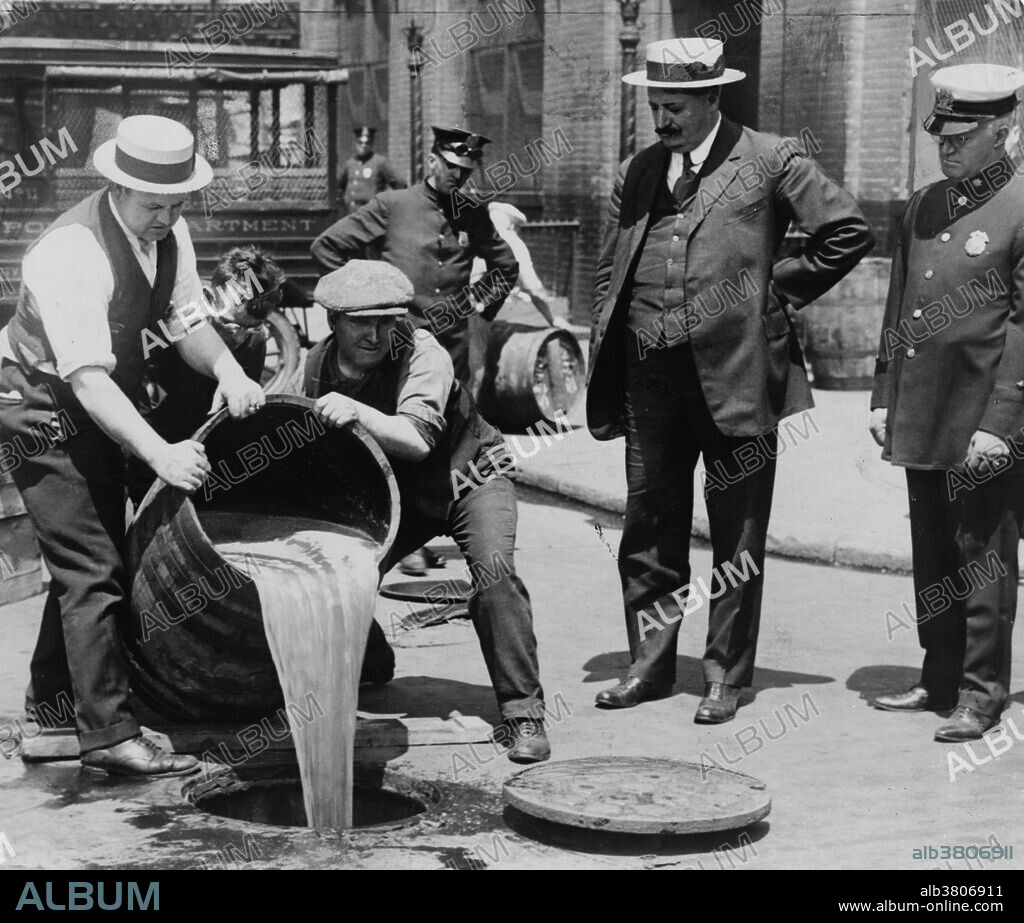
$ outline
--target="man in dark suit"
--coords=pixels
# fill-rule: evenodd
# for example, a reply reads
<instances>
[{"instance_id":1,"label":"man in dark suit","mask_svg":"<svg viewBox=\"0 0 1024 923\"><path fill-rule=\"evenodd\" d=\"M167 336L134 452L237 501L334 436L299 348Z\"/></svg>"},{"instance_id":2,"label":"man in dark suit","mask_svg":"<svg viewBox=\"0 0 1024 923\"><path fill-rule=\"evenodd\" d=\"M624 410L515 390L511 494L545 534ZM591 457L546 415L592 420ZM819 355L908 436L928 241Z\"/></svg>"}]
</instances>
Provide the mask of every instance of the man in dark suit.
<instances>
[{"instance_id":1,"label":"man in dark suit","mask_svg":"<svg viewBox=\"0 0 1024 923\"><path fill-rule=\"evenodd\" d=\"M895 253L872 398L871 432L888 460L907 469L918 635L925 652L920 681L906 692L880 696L872 704L888 711L955 710L935 732L936 741L975 740L997 723L1007 700L1018 577L1017 549L1024 504L1024 184L1005 149L1018 89L1024 85L1024 72L985 63L940 68L931 75L937 101L924 126L938 141L940 166L946 179L917 191L907 204Z\"/></svg>"},{"instance_id":2,"label":"man in dark suit","mask_svg":"<svg viewBox=\"0 0 1024 923\"><path fill-rule=\"evenodd\" d=\"M628 707L667 693L674 683L678 627L683 614L698 610L706 601L688 585L693 473L699 455L716 478L705 486L716 573L710 591L709 633L703 663L705 687L694 721L717 724L734 718L741 689L751 684L760 616L763 564L775 466L776 426L781 418L813 406L788 307L799 308L826 292L873 247L873 235L855 202L791 141L753 131L719 116L720 86L744 78L744 73L724 67L721 41L677 38L647 46L647 69L622 78L628 83L645 86L659 141L622 165L612 193L609 229L596 274L587 401L588 426L597 440L625 435L628 497L619 564L632 666L627 679L596 697L600 707ZM776 256L791 221L809 235L798 254L780 259Z\"/></svg>"}]
</instances>

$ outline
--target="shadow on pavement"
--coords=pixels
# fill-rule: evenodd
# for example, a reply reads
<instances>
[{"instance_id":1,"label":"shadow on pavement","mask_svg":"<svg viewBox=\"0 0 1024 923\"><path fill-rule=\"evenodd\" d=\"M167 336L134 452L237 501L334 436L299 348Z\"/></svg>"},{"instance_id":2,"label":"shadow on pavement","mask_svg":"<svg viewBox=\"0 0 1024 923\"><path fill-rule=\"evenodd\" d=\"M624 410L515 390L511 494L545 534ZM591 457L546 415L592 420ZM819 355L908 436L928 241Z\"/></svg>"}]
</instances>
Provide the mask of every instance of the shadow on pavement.
<instances>
[{"instance_id":1,"label":"shadow on pavement","mask_svg":"<svg viewBox=\"0 0 1024 923\"><path fill-rule=\"evenodd\" d=\"M860 694L862 700L869 701L880 695L905 691L919 681L921 668L890 665L872 665L858 668L851 674L846 683L846 688Z\"/></svg>"},{"instance_id":2,"label":"shadow on pavement","mask_svg":"<svg viewBox=\"0 0 1024 923\"><path fill-rule=\"evenodd\" d=\"M755 668L753 685L744 695L742 701L746 703L753 700L759 692L770 689L835 682L834 677L765 668ZM583 679L586 684L624 679L631 662L627 651L604 653L591 658L582 667L590 673ZM686 693L697 696L703 695L704 682L701 659L688 655L676 655L676 681L673 687L673 693Z\"/></svg>"},{"instance_id":3,"label":"shadow on pavement","mask_svg":"<svg viewBox=\"0 0 1024 923\"><path fill-rule=\"evenodd\" d=\"M454 709L466 716L477 716L493 724L499 720L495 703L493 690L488 686L467 683L430 676L404 676L394 680L386 686L360 688L359 707L364 710L383 713L403 713L409 717L447 717Z\"/></svg>"},{"instance_id":4,"label":"shadow on pavement","mask_svg":"<svg viewBox=\"0 0 1024 923\"><path fill-rule=\"evenodd\" d=\"M603 832L561 824L533 817L507 805L504 811L504 820L515 833L556 848L591 854L645 857L650 867L658 866L657 857L686 856L714 853L716 858L704 858L702 867L709 869L738 867L748 860L744 855L745 847L758 842L768 834L771 825L765 820L746 828L708 833L678 834L635 834Z\"/></svg>"}]
</instances>

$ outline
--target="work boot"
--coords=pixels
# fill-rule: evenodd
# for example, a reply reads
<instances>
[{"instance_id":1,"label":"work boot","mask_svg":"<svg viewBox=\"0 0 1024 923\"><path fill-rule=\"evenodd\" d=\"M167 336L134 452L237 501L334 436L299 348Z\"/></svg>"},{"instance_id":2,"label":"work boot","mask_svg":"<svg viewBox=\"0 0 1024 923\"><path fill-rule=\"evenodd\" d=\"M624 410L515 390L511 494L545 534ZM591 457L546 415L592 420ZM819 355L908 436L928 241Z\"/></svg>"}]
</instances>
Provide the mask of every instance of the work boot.
<instances>
[{"instance_id":1,"label":"work boot","mask_svg":"<svg viewBox=\"0 0 1024 923\"><path fill-rule=\"evenodd\" d=\"M508 747L508 759L516 763L533 763L549 760L551 752L550 746L542 720L525 717L516 718L506 718L501 729L506 733L502 735L495 734L495 740Z\"/></svg>"},{"instance_id":2,"label":"work boot","mask_svg":"<svg viewBox=\"0 0 1024 923\"><path fill-rule=\"evenodd\" d=\"M107 748L91 750L81 755L81 765L91 770L138 778L161 778L190 775L200 770L198 760L193 756L176 754L164 750L151 740L141 735Z\"/></svg>"}]
</instances>

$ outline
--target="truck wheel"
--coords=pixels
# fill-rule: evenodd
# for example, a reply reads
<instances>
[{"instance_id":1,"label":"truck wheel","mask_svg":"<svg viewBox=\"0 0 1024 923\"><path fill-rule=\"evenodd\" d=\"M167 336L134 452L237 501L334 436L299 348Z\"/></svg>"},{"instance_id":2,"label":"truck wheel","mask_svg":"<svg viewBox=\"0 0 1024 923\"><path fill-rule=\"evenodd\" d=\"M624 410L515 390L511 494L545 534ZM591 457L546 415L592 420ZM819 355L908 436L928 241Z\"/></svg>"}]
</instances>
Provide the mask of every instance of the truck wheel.
<instances>
[{"instance_id":1,"label":"truck wheel","mask_svg":"<svg viewBox=\"0 0 1024 923\"><path fill-rule=\"evenodd\" d=\"M286 316L280 310L273 310L267 316L268 333L267 352L261 383L265 393L299 393L298 373L300 364L301 348L298 335Z\"/></svg>"}]
</instances>

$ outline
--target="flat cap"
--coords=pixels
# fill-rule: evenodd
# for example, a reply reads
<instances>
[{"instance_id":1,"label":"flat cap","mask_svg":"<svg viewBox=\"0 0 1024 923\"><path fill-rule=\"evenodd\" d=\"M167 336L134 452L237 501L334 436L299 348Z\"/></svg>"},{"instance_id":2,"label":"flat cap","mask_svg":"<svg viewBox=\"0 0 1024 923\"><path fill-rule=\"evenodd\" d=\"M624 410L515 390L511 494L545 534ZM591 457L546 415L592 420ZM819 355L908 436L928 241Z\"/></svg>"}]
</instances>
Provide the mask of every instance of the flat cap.
<instances>
[{"instance_id":1,"label":"flat cap","mask_svg":"<svg viewBox=\"0 0 1024 923\"><path fill-rule=\"evenodd\" d=\"M925 131L935 135L952 135L965 133L972 130L981 123L1011 113L1017 104L1016 92L1024 85L1024 73L1014 67L984 63L974 63L937 69L929 76L936 95L933 109L924 122Z\"/></svg>"},{"instance_id":2,"label":"flat cap","mask_svg":"<svg viewBox=\"0 0 1024 923\"><path fill-rule=\"evenodd\" d=\"M414 288L407 276L395 266L382 261L350 260L344 266L325 275L318 282L314 292L314 302L329 311L336 311L355 316L396 316L406 314L408 306L414 299Z\"/></svg>"},{"instance_id":3,"label":"flat cap","mask_svg":"<svg viewBox=\"0 0 1024 923\"><path fill-rule=\"evenodd\" d=\"M437 126L432 126L434 137L434 144L443 159L448 162L464 168L470 169L474 168L483 155L483 145L490 143L490 139L484 136L472 133L463 129Z\"/></svg>"}]
</instances>

